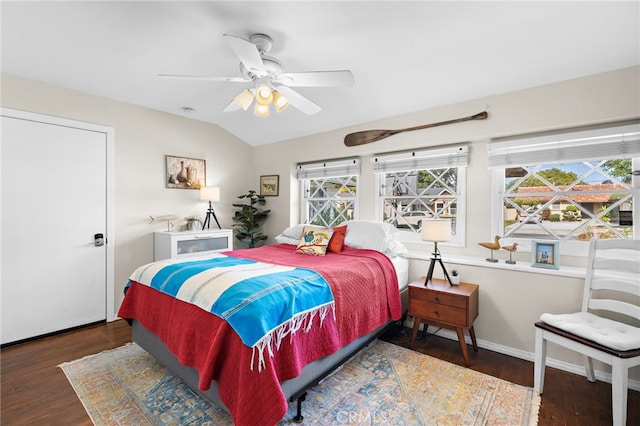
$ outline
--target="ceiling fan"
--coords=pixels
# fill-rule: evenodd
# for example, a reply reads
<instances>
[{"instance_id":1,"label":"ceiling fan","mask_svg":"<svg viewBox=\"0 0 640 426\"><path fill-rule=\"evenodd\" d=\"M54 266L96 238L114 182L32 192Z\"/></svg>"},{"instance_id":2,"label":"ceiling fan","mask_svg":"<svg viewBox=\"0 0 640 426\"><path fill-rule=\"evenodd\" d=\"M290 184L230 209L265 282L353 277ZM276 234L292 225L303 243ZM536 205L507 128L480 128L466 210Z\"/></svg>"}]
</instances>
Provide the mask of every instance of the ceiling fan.
<instances>
[{"instance_id":1,"label":"ceiling fan","mask_svg":"<svg viewBox=\"0 0 640 426\"><path fill-rule=\"evenodd\" d=\"M352 72L348 70L293 72L286 72L277 59L266 55L271 49L273 44L272 38L267 35L259 33L250 36L248 40L229 34L223 36L240 61L240 71L243 77L216 77L189 75L170 75L162 74L158 77L211 81L221 81L237 83L252 83L252 86L242 91L223 111L228 112L240 109L247 110L255 100L254 113L258 116L265 117L269 116L270 105L273 104L278 113L290 104L301 111L309 115L318 113L322 108L290 87L349 87L354 85L354 78Z\"/></svg>"}]
</instances>

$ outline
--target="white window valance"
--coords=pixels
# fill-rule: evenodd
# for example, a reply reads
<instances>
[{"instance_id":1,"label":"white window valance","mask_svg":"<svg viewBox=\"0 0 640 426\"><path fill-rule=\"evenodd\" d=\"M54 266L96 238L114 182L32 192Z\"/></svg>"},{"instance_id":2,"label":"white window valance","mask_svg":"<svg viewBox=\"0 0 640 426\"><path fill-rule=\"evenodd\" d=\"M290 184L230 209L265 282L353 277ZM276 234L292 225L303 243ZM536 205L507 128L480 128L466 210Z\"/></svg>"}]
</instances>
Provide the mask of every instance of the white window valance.
<instances>
[{"instance_id":1,"label":"white window valance","mask_svg":"<svg viewBox=\"0 0 640 426\"><path fill-rule=\"evenodd\" d=\"M398 153L391 153L375 155L372 159L374 173L413 170L420 170L453 167L464 167L468 165L469 159L469 149L467 145L451 147L409 151Z\"/></svg>"},{"instance_id":2,"label":"white window valance","mask_svg":"<svg viewBox=\"0 0 640 426\"><path fill-rule=\"evenodd\" d=\"M300 180L327 177L333 177L353 175L360 175L360 164L361 162L359 158L348 158L350 159L331 160L320 162L301 164L297 164L297 178Z\"/></svg>"},{"instance_id":3,"label":"white window valance","mask_svg":"<svg viewBox=\"0 0 640 426\"><path fill-rule=\"evenodd\" d=\"M599 159L610 159L640 155L640 124L631 124L621 126L602 128L534 137L512 139L507 141L493 142L488 145L488 154L489 168L501 168L545 164L567 163Z\"/></svg>"}]
</instances>

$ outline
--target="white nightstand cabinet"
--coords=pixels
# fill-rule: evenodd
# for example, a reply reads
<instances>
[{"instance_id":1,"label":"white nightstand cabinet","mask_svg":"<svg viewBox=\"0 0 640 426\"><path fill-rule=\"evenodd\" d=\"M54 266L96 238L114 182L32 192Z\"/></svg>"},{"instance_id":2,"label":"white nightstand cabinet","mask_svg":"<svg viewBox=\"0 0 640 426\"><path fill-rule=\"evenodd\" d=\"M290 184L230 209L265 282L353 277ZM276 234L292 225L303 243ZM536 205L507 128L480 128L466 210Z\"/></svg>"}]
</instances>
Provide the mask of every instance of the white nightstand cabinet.
<instances>
[{"instance_id":1,"label":"white nightstand cabinet","mask_svg":"<svg viewBox=\"0 0 640 426\"><path fill-rule=\"evenodd\" d=\"M205 229L205 230L174 232L154 232L154 260L159 260L171 258L179 258L216 252L229 250L233 250L232 229Z\"/></svg>"}]
</instances>

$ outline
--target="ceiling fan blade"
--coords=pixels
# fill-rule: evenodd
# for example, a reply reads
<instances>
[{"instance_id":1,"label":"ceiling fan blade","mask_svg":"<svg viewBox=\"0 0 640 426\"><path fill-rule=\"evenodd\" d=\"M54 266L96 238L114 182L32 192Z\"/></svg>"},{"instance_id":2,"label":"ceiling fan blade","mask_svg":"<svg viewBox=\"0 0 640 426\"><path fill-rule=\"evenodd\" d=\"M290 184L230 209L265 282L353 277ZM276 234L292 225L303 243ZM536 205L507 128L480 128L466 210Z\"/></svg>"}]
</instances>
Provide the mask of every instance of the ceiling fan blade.
<instances>
[{"instance_id":1,"label":"ceiling fan blade","mask_svg":"<svg viewBox=\"0 0 640 426\"><path fill-rule=\"evenodd\" d=\"M353 86L355 81L352 72L348 70L337 70L335 71L319 71L288 73L282 73L277 76L276 81L279 83L292 87L349 87Z\"/></svg>"},{"instance_id":2,"label":"ceiling fan blade","mask_svg":"<svg viewBox=\"0 0 640 426\"><path fill-rule=\"evenodd\" d=\"M247 83L253 80L241 77L215 77L209 76L187 75L173 75L159 74L158 77L160 78L175 79L200 80L198 81L213 81L234 82Z\"/></svg>"},{"instance_id":3,"label":"ceiling fan blade","mask_svg":"<svg viewBox=\"0 0 640 426\"><path fill-rule=\"evenodd\" d=\"M240 105L234 100L232 100L223 111L224 112L231 112L236 111L241 109Z\"/></svg>"},{"instance_id":4,"label":"ceiling fan blade","mask_svg":"<svg viewBox=\"0 0 640 426\"><path fill-rule=\"evenodd\" d=\"M318 113L322 108L297 92L285 86L279 86L275 89L280 92L289 102L293 106L308 115L312 115Z\"/></svg>"},{"instance_id":5,"label":"ceiling fan blade","mask_svg":"<svg viewBox=\"0 0 640 426\"><path fill-rule=\"evenodd\" d=\"M249 41L229 34L224 34L224 36L232 50L233 50L248 71L253 72L265 73L266 71L264 64L259 51L255 45Z\"/></svg>"}]
</instances>

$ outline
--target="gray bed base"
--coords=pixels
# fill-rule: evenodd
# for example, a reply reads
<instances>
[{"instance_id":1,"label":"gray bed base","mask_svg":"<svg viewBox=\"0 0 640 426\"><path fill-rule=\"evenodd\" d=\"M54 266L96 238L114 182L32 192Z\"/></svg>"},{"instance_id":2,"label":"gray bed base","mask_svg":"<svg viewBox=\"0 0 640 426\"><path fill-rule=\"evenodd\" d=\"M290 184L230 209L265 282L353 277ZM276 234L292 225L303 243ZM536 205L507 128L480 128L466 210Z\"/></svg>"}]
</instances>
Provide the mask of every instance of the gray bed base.
<instances>
[{"instance_id":1,"label":"gray bed base","mask_svg":"<svg viewBox=\"0 0 640 426\"><path fill-rule=\"evenodd\" d=\"M297 401L297 415L294 421L302 422L301 405L305 398L307 390L317 384L382 334L387 328L396 322L390 321L372 332L357 339L333 354L319 359L305 366L299 376L281 383L282 391L289 402ZM183 380L188 386L219 406L228 411L227 407L219 400L217 382L212 381L209 390L203 391L198 389L198 371L192 367L182 365L157 336L149 331L136 320L132 320L132 340L157 359L163 365ZM404 288L401 294L403 313L407 313L408 305L408 289Z\"/></svg>"}]
</instances>

